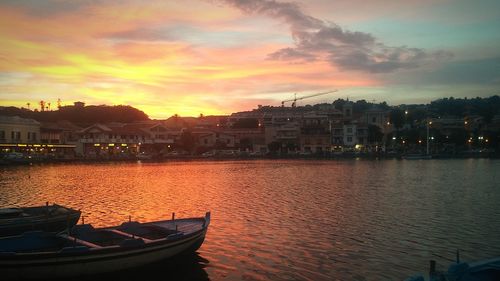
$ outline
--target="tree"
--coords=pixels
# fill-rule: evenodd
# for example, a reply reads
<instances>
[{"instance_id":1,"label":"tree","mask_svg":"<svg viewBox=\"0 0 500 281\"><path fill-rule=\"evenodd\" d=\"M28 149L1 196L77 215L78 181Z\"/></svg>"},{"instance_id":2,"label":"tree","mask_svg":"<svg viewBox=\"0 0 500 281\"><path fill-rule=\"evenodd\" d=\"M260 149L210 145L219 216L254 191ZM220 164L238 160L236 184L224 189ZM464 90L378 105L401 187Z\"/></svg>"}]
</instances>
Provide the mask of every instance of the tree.
<instances>
[{"instance_id":1,"label":"tree","mask_svg":"<svg viewBox=\"0 0 500 281\"><path fill-rule=\"evenodd\" d=\"M185 130L181 133L180 140L180 145L184 150L189 152L192 153L194 148L195 148L196 142L195 144L195 139L190 130Z\"/></svg>"},{"instance_id":2,"label":"tree","mask_svg":"<svg viewBox=\"0 0 500 281\"><path fill-rule=\"evenodd\" d=\"M378 143L382 141L383 135L382 131L381 131L380 127L379 127L375 125L372 124L368 125L368 139L369 143Z\"/></svg>"},{"instance_id":3,"label":"tree","mask_svg":"<svg viewBox=\"0 0 500 281\"><path fill-rule=\"evenodd\" d=\"M405 121L405 116L404 112L400 109L399 108L395 108L390 111L390 121L396 129L397 130L398 130L403 127L403 125Z\"/></svg>"}]
</instances>

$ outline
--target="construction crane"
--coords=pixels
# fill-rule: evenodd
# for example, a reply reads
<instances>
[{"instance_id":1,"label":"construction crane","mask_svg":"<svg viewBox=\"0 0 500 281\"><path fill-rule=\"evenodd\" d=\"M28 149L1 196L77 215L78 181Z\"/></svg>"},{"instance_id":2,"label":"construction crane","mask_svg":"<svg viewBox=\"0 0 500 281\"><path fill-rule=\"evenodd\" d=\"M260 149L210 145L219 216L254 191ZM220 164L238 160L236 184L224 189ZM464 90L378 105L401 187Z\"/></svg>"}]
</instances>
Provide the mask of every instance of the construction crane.
<instances>
[{"instance_id":1,"label":"construction crane","mask_svg":"<svg viewBox=\"0 0 500 281\"><path fill-rule=\"evenodd\" d=\"M294 99L284 100L281 103L282 107L284 107L284 103L292 101L292 107L296 107L296 104L297 100L301 100L304 99L318 96L328 94L339 91L337 90L332 90L334 91L323 92L310 95L299 97L297 98L296 94L294 94Z\"/></svg>"}]
</instances>

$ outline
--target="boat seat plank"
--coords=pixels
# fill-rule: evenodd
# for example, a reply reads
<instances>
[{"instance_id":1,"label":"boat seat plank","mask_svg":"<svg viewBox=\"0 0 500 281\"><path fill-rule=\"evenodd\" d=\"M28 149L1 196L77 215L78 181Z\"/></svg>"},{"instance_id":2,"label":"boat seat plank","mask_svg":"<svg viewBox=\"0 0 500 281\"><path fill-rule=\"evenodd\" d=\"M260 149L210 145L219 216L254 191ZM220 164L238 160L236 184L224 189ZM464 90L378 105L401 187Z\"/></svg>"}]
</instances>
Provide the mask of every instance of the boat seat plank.
<instances>
[{"instance_id":1,"label":"boat seat plank","mask_svg":"<svg viewBox=\"0 0 500 281\"><path fill-rule=\"evenodd\" d=\"M115 229L108 229L108 231L124 236L131 238L142 239L144 242L149 243L153 241L153 240L148 239L137 235L135 235L128 233Z\"/></svg>"},{"instance_id":2,"label":"boat seat plank","mask_svg":"<svg viewBox=\"0 0 500 281\"><path fill-rule=\"evenodd\" d=\"M59 236L63 238L64 238L70 241L73 241L79 244L86 246L90 248L102 248L102 246L96 244L83 240L77 238L69 235L63 234Z\"/></svg>"}]
</instances>

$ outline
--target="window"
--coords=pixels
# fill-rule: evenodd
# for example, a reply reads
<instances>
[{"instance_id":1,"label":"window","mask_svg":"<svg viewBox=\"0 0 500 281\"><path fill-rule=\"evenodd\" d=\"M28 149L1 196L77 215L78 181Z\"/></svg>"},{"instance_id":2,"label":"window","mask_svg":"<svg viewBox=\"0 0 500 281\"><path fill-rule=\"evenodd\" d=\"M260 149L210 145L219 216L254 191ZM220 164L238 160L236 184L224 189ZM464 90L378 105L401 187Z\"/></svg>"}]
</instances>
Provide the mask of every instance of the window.
<instances>
[{"instance_id":1,"label":"window","mask_svg":"<svg viewBox=\"0 0 500 281\"><path fill-rule=\"evenodd\" d=\"M353 131L351 127L348 127L347 129L347 133L352 133L352 131Z\"/></svg>"},{"instance_id":2,"label":"window","mask_svg":"<svg viewBox=\"0 0 500 281\"><path fill-rule=\"evenodd\" d=\"M12 131L11 134L11 139L14 140L20 140L21 138L21 133L19 132Z\"/></svg>"},{"instance_id":3,"label":"window","mask_svg":"<svg viewBox=\"0 0 500 281\"><path fill-rule=\"evenodd\" d=\"M5 131L0 131L0 139L5 139Z\"/></svg>"},{"instance_id":4,"label":"window","mask_svg":"<svg viewBox=\"0 0 500 281\"><path fill-rule=\"evenodd\" d=\"M372 117L372 123L376 123L376 117Z\"/></svg>"},{"instance_id":5,"label":"window","mask_svg":"<svg viewBox=\"0 0 500 281\"><path fill-rule=\"evenodd\" d=\"M352 142L352 137L350 136L347 137L347 142Z\"/></svg>"}]
</instances>

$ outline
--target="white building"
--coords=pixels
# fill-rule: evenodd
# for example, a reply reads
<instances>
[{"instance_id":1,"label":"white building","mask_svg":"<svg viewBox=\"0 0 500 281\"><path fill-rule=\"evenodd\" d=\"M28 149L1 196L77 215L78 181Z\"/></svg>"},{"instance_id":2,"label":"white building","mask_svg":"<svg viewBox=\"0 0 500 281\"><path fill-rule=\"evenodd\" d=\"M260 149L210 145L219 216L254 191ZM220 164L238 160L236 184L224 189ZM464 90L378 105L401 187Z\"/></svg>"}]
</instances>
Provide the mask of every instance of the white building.
<instances>
[{"instance_id":1,"label":"white building","mask_svg":"<svg viewBox=\"0 0 500 281\"><path fill-rule=\"evenodd\" d=\"M0 116L0 144L26 144L35 143L39 142L40 136L40 123L32 119L27 119L16 116Z\"/></svg>"}]
</instances>

